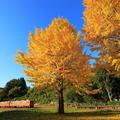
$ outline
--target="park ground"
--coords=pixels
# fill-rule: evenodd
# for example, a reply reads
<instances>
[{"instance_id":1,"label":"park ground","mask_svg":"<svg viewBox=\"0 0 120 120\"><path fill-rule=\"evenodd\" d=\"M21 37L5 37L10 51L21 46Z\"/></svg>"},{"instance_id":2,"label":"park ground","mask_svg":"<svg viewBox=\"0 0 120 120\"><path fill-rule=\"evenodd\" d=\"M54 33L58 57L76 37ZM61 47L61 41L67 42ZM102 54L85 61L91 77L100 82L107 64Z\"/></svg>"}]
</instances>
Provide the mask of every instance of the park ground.
<instances>
[{"instance_id":1,"label":"park ground","mask_svg":"<svg viewBox=\"0 0 120 120\"><path fill-rule=\"evenodd\" d=\"M65 113L66 114L62 115L57 114L57 110L55 106L53 105L40 105L39 107L35 108L0 108L0 120L120 120L120 111L110 110L92 110L86 109L88 110L82 109L83 110L75 108L71 107L65 107Z\"/></svg>"}]
</instances>

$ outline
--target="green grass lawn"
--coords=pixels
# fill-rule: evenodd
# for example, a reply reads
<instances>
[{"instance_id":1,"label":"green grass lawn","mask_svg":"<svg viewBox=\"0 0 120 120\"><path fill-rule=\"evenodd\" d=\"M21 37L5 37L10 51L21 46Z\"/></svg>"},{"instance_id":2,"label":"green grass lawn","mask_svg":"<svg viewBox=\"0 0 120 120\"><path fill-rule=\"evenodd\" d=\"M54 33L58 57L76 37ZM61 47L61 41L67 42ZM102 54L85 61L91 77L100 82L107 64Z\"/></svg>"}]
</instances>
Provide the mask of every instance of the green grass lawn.
<instances>
[{"instance_id":1,"label":"green grass lawn","mask_svg":"<svg viewBox=\"0 0 120 120\"><path fill-rule=\"evenodd\" d=\"M106 111L86 110L82 110L74 108L70 107L72 108L67 108L65 109L65 113L66 114L62 115L57 114L56 109L56 107L55 106L47 105L42 105L38 108L8 108L10 109L6 108L0 108L0 120L116 120L116 119L120 120L120 111L112 111L108 110Z\"/></svg>"}]
</instances>

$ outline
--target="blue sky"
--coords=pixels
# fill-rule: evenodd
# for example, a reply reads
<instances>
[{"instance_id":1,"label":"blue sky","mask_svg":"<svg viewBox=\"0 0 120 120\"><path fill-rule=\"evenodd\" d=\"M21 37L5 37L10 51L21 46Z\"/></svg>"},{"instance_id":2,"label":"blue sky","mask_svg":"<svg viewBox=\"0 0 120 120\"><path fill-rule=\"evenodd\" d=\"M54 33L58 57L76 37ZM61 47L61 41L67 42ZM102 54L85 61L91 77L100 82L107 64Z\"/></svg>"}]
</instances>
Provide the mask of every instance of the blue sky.
<instances>
[{"instance_id":1,"label":"blue sky","mask_svg":"<svg viewBox=\"0 0 120 120\"><path fill-rule=\"evenodd\" d=\"M15 52L18 50L25 52L27 47L28 41L28 36L29 32L34 32L35 27L40 28L40 27L44 28L47 27L51 22L53 18L61 16L68 19L75 27L76 25L77 30L81 29L83 25L82 14L84 8L82 4L82 0L0 0L0 57L0 86L4 87L3 86L7 83L6 82L14 78L16 78L25 77L23 72L22 71L22 67L16 63L14 59L17 53Z\"/></svg>"}]
</instances>

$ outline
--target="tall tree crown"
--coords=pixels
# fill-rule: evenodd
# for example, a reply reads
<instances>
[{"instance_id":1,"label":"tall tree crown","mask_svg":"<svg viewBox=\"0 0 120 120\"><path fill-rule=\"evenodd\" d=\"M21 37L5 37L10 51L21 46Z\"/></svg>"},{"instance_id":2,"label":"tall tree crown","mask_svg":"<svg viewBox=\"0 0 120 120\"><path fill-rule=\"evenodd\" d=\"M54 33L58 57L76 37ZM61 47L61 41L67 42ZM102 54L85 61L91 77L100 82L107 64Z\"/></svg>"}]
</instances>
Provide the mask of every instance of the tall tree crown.
<instances>
[{"instance_id":1,"label":"tall tree crown","mask_svg":"<svg viewBox=\"0 0 120 120\"><path fill-rule=\"evenodd\" d=\"M57 18L52 21L52 23L45 29L36 29L34 34L30 33L29 40L29 45L27 51L27 55L26 55L20 51L18 51L18 56L16 57L16 61L21 64L25 66L24 69L25 74L29 77L31 82L36 83L34 84L40 88L44 86L57 86L58 81L62 79L63 80L65 80L64 87L71 85L75 87L75 88L79 88L86 84L91 74L91 70L90 66L88 62L89 56L84 54L83 53L83 47L80 41L80 35L79 33L77 34L74 27L65 19L61 18Z\"/></svg>"}]
</instances>

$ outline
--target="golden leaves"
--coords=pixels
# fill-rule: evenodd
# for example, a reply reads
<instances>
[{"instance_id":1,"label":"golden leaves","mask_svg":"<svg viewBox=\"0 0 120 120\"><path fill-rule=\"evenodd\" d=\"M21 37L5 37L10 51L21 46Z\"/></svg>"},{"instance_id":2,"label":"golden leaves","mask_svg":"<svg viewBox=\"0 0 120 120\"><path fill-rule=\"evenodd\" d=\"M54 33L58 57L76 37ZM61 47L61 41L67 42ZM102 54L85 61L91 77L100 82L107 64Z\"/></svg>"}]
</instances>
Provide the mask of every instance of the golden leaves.
<instances>
[{"instance_id":1,"label":"golden leaves","mask_svg":"<svg viewBox=\"0 0 120 120\"><path fill-rule=\"evenodd\" d=\"M120 1L118 0L98 0L100 1L96 0L84 0L84 4L86 8L84 12L85 27L85 31L89 34L95 34L95 36L106 36L115 31L120 27L120 22L116 22L119 21L120 21Z\"/></svg>"},{"instance_id":2,"label":"golden leaves","mask_svg":"<svg viewBox=\"0 0 120 120\"><path fill-rule=\"evenodd\" d=\"M115 66L115 70L120 71L120 59L113 59L112 62L112 66Z\"/></svg>"},{"instance_id":3,"label":"golden leaves","mask_svg":"<svg viewBox=\"0 0 120 120\"><path fill-rule=\"evenodd\" d=\"M16 60L19 64L20 63L27 67L24 71L27 76L29 77L31 82L35 83L36 86L42 87L48 85L52 85L56 86L57 82L57 78L61 77L65 80L67 80L75 84L85 84L86 82L89 78L91 74L91 71L90 66L88 62L89 56L83 54L82 51L83 48L81 43L80 42L80 33L76 34L75 28L68 22L68 20L61 18L57 18L52 21L52 23L45 29L36 29L34 34L31 33L29 37L29 42L28 51L27 49L28 54L26 56L23 52L18 52L18 57L17 55Z\"/></svg>"},{"instance_id":4,"label":"golden leaves","mask_svg":"<svg viewBox=\"0 0 120 120\"><path fill-rule=\"evenodd\" d=\"M120 43L119 45L120 37L120 0L84 0L84 4L85 8L84 15L85 24L83 30L84 28L85 34L85 41L86 39L93 44L93 47L90 46L92 51L96 50L100 52L99 57L101 58L96 62L104 62L109 64L110 66L108 67L114 66L114 69L118 71L120 70L120 55L119 57L120 51Z\"/></svg>"}]
</instances>

